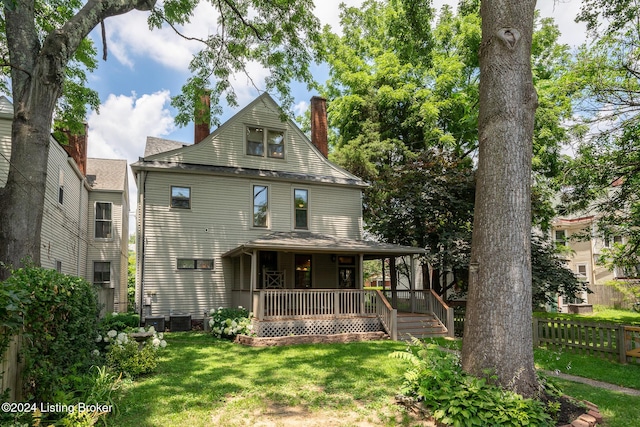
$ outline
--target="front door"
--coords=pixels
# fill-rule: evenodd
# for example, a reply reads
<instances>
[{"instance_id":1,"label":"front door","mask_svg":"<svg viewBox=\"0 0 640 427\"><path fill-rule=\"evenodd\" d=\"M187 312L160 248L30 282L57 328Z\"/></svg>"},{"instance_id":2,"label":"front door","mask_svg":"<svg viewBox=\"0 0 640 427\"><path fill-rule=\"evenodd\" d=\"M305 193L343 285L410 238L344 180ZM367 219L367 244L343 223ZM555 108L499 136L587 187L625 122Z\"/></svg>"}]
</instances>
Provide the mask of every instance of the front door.
<instances>
[{"instance_id":1,"label":"front door","mask_svg":"<svg viewBox=\"0 0 640 427\"><path fill-rule=\"evenodd\" d=\"M356 279L355 256L338 256L338 287L342 289L356 289Z\"/></svg>"},{"instance_id":2,"label":"front door","mask_svg":"<svg viewBox=\"0 0 640 427\"><path fill-rule=\"evenodd\" d=\"M295 254L295 287L298 289L308 289L312 287L312 277L311 260L312 262L311 254Z\"/></svg>"}]
</instances>

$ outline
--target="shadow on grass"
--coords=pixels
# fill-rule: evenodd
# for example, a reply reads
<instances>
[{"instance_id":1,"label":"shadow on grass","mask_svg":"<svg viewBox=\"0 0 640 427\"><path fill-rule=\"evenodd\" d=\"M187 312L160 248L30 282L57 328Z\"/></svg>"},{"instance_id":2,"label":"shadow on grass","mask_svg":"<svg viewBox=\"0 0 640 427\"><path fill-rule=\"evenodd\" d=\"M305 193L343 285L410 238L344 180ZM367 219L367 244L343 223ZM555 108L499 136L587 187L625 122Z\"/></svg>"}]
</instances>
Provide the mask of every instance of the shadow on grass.
<instances>
[{"instance_id":1,"label":"shadow on grass","mask_svg":"<svg viewBox=\"0 0 640 427\"><path fill-rule=\"evenodd\" d=\"M391 352L405 350L406 344L389 341L373 341L343 344L298 345L283 347L252 348L214 339L209 335L198 333L166 333L168 346L162 351L157 372L153 375L135 382L119 405L119 414L109 419L109 425L142 427L165 425L206 425L213 414L234 399L251 397L253 406L267 400L289 406L302 405L312 408L336 408L347 407L357 400L365 404L387 399L396 393L402 380L402 361L387 357Z\"/></svg>"}]
</instances>

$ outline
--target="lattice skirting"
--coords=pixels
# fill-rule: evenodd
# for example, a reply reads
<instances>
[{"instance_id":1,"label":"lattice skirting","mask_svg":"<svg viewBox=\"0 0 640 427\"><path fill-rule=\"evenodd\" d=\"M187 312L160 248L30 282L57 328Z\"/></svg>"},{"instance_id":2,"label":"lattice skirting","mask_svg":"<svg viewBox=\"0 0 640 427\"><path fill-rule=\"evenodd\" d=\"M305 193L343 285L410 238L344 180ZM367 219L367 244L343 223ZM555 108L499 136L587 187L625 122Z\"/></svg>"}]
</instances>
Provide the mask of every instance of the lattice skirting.
<instances>
[{"instance_id":1,"label":"lattice skirting","mask_svg":"<svg viewBox=\"0 0 640 427\"><path fill-rule=\"evenodd\" d=\"M354 333L375 332L383 330L381 322L378 318L345 318L323 319L278 320L268 321L259 321L253 318L253 332L259 337L276 337L296 335L327 335L349 333Z\"/></svg>"}]
</instances>

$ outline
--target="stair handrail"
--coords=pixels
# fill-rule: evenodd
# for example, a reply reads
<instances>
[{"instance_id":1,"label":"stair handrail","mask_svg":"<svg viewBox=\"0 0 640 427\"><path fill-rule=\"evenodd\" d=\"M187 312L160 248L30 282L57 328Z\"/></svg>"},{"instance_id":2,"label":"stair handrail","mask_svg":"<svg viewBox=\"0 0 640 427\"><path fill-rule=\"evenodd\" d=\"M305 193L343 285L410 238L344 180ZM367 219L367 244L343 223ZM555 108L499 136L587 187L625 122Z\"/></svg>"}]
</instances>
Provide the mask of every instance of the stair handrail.
<instances>
[{"instance_id":1,"label":"stair handrail","mask_svg":"<svg viewBox=\"0 0 640 427\"><path fill-rule=\"evenodd\" d=\"M434 315L443 325L447 331L447 336L453 338L454 336L454 312L453 308L448 306L442 298L432 289L430 289L431 301L430 300L431 310Z\"/></svg>"},{"instance_id":2,"label":"stair handrail","mask_svg":"<svg viewBox=\"0 0 640 427\"><path fill-rule=\"evenodd\" d=\"M393 308L382 291L379 289L375 291L377 296L378 304L376 304L376 313L382 324L385 330L392 340L396 341L398 339L397 328L397 310Z\"/></svg>"}]
</instances>

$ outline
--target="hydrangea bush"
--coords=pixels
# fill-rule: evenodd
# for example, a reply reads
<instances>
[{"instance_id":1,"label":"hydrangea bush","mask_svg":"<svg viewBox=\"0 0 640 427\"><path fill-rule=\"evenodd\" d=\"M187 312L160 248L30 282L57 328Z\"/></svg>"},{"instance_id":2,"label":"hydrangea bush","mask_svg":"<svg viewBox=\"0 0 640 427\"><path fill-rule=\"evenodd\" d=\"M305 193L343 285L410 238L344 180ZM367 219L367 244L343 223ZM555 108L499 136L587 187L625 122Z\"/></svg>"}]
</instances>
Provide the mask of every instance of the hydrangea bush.
<instances>
[{"instance_id":1,"label":"hydrangea bush","mask_svg":"<svg viewBox=\"0 0 640 427\"><path fill-rule=\"evenodd\" d=\"M109 330L104 336L98 335L95 342L101 343L106 353L106 357L107 363L114 371L122 373L132 378L153 372L157 365L157 349L166 347L166 342L163 333L158 333L152 325L146 329L142 327L138 328L138 332L143 333L147 332L153 334L146 341L139 343L130 337L128 333L114 330ZM98 351L94 356L101 356Z\"/></svg>"},{"instance_id":2,"label":"hydrangea bush","mask_svg":"<svg viewBox=\"0 0 640 427\"><path fill-rule=\"evenodd\" d=\"M236 335L251 335L252 327L251 321L253 314L241 306L237 308L224 308L212 309L210 313L211 317L209 321L209 325L214 336L226 339L234 339Z\"/></svg>"}]
</instances>

